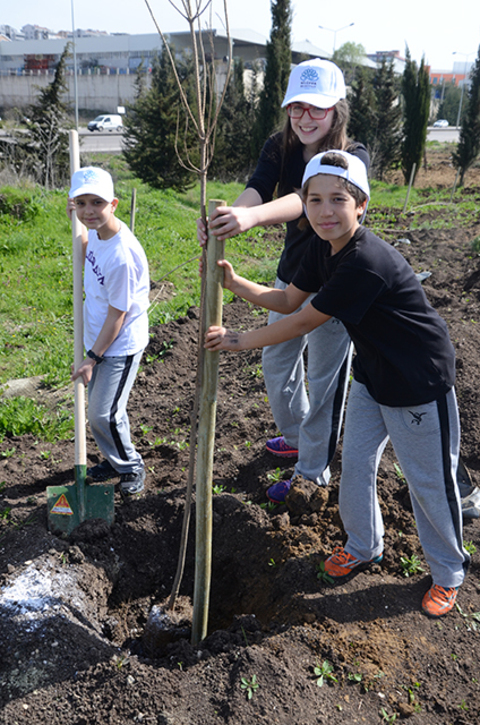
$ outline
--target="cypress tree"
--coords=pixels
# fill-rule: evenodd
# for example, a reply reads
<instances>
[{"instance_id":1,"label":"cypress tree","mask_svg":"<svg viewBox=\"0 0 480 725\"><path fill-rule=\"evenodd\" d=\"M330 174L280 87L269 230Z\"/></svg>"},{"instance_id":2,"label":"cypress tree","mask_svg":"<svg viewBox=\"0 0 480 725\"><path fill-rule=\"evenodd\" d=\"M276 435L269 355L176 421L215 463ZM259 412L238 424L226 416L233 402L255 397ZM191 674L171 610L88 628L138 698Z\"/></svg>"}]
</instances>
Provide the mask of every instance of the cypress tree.
<instances>
[{"instance_id":1,"label":"cypress tree","mask_svg":"<svg viewBox=\"0 0 480 725\"><path fill-rule=\"evenodd\" d=\"M480 152L480 46L479 48L476 59L470 75L470 87L468 93L466 107L461 126L459 142L453 156L454 165L460 172L460 177L459 184L463 185L466 172L473 164Z\"/></svg>"},{"instance_id":2,"label":"cypress tree","mask_svg":"<svg viewBox=\"0 0 480 725\"><path fill-rule=\"evenodd\" d=\"M403 116L402 169L406 183L409 182L412 169L416 163L415 177L420 166L426 142L427 128L430 109L430 99L431 93L428 73L423 58L419 67L411 58L410 52L407 46L406 59L406 64L402 80L402 90L404 106Z\"/></svg>"},{"instance_id":3,"label":"cypress tree","mask_svg":"<svg viewBox=\"0 0 480 725\"><path fill-rule=\"evenodd\" d=\"M399 93L393 67L393 62L383 59L381 64L376 73L373 84L374 89L376 110L375 117L375 134L371 152L371 172L373 177L382 180L386 171L399 163L401 147L401 108L398 102Z\"/></svg>"},{"instance_id":4,"label":"cypress tree","mask_svg":"<svg viewBox=\"0 0 480 725\"><path fill-rule=\"evenodd\" d=\"M267 137L279 126L281 119L281 105L287 86L291 68L291 31L292 13L290 0L271 0L272 26L270 37L266 47L266 63L263 88L260 94L255 127L254 139L256 156L259 153Z\"/></svg>"}]
</instances>

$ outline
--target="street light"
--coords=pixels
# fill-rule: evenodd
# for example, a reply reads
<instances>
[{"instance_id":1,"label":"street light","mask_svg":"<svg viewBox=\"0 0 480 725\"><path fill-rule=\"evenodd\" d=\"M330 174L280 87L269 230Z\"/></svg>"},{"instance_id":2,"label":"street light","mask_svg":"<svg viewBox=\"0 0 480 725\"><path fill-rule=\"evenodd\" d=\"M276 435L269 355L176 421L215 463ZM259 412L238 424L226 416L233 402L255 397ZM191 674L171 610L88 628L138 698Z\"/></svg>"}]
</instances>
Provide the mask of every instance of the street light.
<instances>
[{"instance_id":1,"label":"street light","mask_svg":"<svg viewBox=\"0 0 480 725\"><path fill-rule=\"evenodd\" d=\"M335 52L336 46L336 37L337 33L345 29L354 25L355 23L353 22L349 24L338 29L333 29L329 28L319 25L318 28L323 29L334 33L333 51L332 56Z\"/></svg>"},{"instance_id":2,"label":"street light","mask_svg":"<svg viewBox=\"0 0 480 725\"><path fill-rule=\"evenodd\" d=\"M74 0L71 0L71 7L72 29L73 58L74 64L74 92L75 114L75 125L77 132L79 127L78 106L77 66L76 45L75 35L76 31L75 29L74 8Z\"/></svg>"},{"instance_id":3,"label":"street light","mask_svg":"<svg viewBox=\"0 0 480 725\"><path fill-rule=\"evenodd\" d=\"M468 57L475 53L470 53L466 54L461 52L454 51L452 55L459 54L465 56L464 74L463 85L462 83L461 93L458 111L456 125L457 129L459 127L463 98L467 72L467 67Z\"/></svg>"}]
</instances>

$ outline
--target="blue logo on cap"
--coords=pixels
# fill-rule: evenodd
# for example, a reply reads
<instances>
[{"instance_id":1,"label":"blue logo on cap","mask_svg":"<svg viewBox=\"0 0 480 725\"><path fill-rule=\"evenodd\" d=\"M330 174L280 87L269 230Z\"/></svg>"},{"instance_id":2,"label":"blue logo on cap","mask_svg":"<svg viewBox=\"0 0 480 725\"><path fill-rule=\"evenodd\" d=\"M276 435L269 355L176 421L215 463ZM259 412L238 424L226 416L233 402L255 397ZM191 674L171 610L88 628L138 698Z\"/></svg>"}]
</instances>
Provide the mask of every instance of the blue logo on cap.
<instances>
[{"instance_id":1,"label":"blue logo on cap","mask_svg":"<svg viewBox=\"0 0 480 725\"><path fill-rule=\"evenodd\" d=\"M318 72L313 68L306 68L302 73L300 77L300 83L302 86L305 85L311 86L316 84L319 78Z\"/></svg>"},{"instance_id":2,"label":"blue logo on cap","mask_svg":"<svg viewBox=\"0 0 480 725\"><path fill-rule=\"evenodd\" d=\"M84 172L84 181L87 183L92 183L99 181L99 176L98 172L94 169L90 169Z\"/></svg>"}]
</instances>

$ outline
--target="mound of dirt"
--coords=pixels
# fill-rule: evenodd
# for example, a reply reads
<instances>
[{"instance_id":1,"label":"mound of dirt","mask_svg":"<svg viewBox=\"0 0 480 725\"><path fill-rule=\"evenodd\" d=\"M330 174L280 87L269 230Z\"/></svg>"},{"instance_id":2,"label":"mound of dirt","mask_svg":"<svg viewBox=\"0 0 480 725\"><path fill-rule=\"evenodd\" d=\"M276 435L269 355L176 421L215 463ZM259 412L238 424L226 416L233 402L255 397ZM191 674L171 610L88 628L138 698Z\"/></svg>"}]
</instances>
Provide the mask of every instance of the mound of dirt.
<instances>
[{"instance_id":1,"label":"mound of dirt","mask_svg":"<svg viewBox=\"0 0 480 725\"><path fill-rule=\"evenodd\" d=\"M115 523L110 527L97 520L84 522L70 537L54 536L47 531L46 486L73 482L74 441L43 445L30 436L11 438L0 445L0 640L3 654L0 663L0 723L7 725L76 725L142 723L169 725L255 724L376 723L394 715L420 725L474 724L480 719L479 666L480 588L478 554L474 554L469 575L458 596L459 608L440 621L430 621L420 611L421 598L430 581L417 536L407 487L396 471L393 451L387 447L379 472L379 493L386 529L384 562L335 587L322 582L319 564L344 539L337 509L341 446L334 461L332 482L326 490L300 480L289 506L267 507L265 493L273 478L291 473L291 466L265 452L265 439L276 434L261 374L261 353L221 354L215 447L213 516L214 540L209 636L194 648L189 637L195 563L194 540L195 502L180 598L171 623L164 609L176 571L189 458L188 441L195 376L198 312L192 308L186 317L155 329L131 398L130 412L133 435L149 469L144 495L125 500L115 493ZM480 485L478 351L480 347L480 260L471 254L470 241L480 232L480 222L454 231L439 228L439 215L420 211L424 229L415 232L392 210L386 237L400 248L417 272L431 272L424 284L428 297L446 320L458 355L457 389L462 423L462 455L475 483ZM266 324L266 316L237 299L224 309L225 324L238 330ZM469 520L463 536L473 547L480 548L480 520ZM405 578L400 558L419 558L421 569ZM92 439L88 437L89 463L99 460ZM469 191L478 203L480 193Z\"/></svg>"}]
</instances>

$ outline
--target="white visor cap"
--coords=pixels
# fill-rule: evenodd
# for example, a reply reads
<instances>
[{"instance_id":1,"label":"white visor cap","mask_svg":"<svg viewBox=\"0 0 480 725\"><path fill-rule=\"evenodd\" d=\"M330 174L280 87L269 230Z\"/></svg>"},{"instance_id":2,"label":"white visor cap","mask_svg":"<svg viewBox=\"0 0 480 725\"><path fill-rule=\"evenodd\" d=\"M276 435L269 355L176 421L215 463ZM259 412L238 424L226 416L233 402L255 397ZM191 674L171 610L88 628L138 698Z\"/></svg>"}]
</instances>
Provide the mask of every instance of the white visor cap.
<instances>
[{"instance_id":1,"label":"white visor cap","mask_svg":"<svg viewBox=\"0 0 480 725\"><path fill-rule=\"evenodd\" d=\"M370 191L366 166L361 159L347 152L339 150L333 150L318 154L311 159L306 166L302 181L302 188L311 177L321 174L332 175L342 178L350 182L357 187L370 199ZM344 168L321 163L326 154L332 153L343 156L347 160L348 168Z\"/></svg>"}]
</instances>

